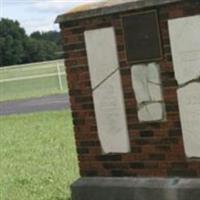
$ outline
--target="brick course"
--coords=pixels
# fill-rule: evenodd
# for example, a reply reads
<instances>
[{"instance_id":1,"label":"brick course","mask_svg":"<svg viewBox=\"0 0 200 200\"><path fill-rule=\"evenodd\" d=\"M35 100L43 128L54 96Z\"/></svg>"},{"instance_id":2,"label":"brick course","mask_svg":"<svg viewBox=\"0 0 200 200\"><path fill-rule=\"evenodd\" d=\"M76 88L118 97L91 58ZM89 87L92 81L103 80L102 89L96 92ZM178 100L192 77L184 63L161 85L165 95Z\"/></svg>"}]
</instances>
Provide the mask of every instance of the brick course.
<instances>
[{"instance_id":1,"label":"brick course","mask_svg":"<svg viewBox=\"0 0 200 200\"><path fill-rule=\"evenodd\" d=\"M137 105L132 86L130 68L131 64L127 61L124 40L121 18L124 14L129 14L148 10L145 9L129 12L69 22L60 24L64 44L65 62L69 87L70 100L71 104L75 134L81 176L153 176L172 177L176 176L185 177L200 177L200 160L194 160L186 158L184 150L177 98L176 89L177 91L177 84L174 75L168 28L167 20L175 18L200 14L200 3L197 1L184 1L157 7L150 8L157 10L159 19L163 54L163 58L158 62L161 67L161 75L163 87L163 93L166 106L166 121L150 123L139 123L137 115ZM127 154L118 154L102 155L100 144L98 139L97 130L89 72L88 68L87 57L84 39L84 30L108 27L112 25L115 29L121 77L124 95L128 127L131 146L131 152Z\"/></svg>"}]
</instances>

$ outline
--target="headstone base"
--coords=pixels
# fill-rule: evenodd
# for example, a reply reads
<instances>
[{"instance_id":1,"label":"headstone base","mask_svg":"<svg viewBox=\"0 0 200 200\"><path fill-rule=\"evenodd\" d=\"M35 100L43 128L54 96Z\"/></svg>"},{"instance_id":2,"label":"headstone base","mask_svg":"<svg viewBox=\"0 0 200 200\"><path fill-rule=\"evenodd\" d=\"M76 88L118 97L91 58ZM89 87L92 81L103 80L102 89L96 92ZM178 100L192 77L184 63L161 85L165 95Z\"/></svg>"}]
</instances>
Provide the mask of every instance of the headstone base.
<instances>
[{"instance_id":1,"label":"headstone base","mask_svg":"<svg viewBox=\"0 0 200 200\"><path fill-rule=\"evenodd\" d=\"M81 178L74 183L71 187L72 193L72 200L157 200L155 199L162 200L199 200L200 196L200 178L193 179L179 178L102 178L96 177L94 178Z\"/></svg>"}]
</instances>

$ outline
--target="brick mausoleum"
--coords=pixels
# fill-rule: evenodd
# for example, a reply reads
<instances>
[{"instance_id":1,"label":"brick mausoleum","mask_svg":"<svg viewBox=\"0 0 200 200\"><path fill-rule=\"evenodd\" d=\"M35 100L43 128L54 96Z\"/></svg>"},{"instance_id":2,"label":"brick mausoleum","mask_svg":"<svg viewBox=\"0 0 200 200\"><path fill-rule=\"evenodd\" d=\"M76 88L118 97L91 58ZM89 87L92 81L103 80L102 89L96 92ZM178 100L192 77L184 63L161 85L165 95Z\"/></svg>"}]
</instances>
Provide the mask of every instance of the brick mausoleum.
<instances>
[{"instance_id":1,"label":"brick mausoleum","mask_svg":"<svg viewBox=\"0 0 200 200\"><path fill-rule=\"evenodd\" d=\"M164 188L167 184L167 195L142 191L146 198L133 196L138 192L134 189L133 195L130 190L125 192L124 200L134 199L138 200L156 198L160 200L187 199L196 200L200 198L200 70L200 0L109 0L80 7L58 17L57 21L60 25L63 41L65 61L78 156L81 176L82 177L72 188L74 200L98 200L105 199L122 200L120 196L123 192L123 188L136 188L138 183L142 189L146 183L150 187L155 180L155 188ZM174 186L182 189L176 191L186 191L182 188L189 188L186 193L174 193L168 189ZM179 179L185 184L179 186ZM120 177L129 177L128 181ZM142 186L141 180L146 180ZM109 186L109 191L104 188ZM113 177L107 179L102 177Z\"/></svg>"}]
</instances>

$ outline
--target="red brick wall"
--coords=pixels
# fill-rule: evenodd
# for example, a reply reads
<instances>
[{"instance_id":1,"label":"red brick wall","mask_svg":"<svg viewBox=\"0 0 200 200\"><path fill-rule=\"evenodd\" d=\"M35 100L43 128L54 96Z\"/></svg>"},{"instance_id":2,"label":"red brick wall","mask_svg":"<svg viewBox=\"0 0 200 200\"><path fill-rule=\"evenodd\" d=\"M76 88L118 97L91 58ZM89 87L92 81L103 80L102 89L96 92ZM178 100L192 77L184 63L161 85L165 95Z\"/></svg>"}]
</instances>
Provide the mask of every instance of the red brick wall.
<instances>
[{"instance_id":1,"label":"red brick wall","mask_svg":"<svg viewBox=\"0 0 200 200\"><path fill-rule=\"evenodd\" d=\"M137 115L136 104L136 100L133 91L131 80L130 63L126 60L121 17L124 13L95 18L65 23L61 24L64 47L66 69L69 86L69 90L73 119L81 175L84 176L163 176L200 177L200 160L191 160L186 158L184 151L181 126L180 124L179 111L176 92L177 88L177 83L174 76L173 66L170 46L167 20L174 18L193 15L200 14L200 5L198 1L187 1L158 7L150 8L158 11L161 34L163 53L163 58L159 63L161 66L161 73L164 97L167 114L167 121L163 122L149 123L139 123ZM95 118L93 100L86 52L84 38L84 30L107 27L112 25L115 29L117 41L118 54L121 70L120 69L124 94L129 134L131 145L131 153L125 154L118 154L102 155L100 144L97 134L97 127ZM146 11L147 9L130 12Z\"/></svg>"}]
</instances>

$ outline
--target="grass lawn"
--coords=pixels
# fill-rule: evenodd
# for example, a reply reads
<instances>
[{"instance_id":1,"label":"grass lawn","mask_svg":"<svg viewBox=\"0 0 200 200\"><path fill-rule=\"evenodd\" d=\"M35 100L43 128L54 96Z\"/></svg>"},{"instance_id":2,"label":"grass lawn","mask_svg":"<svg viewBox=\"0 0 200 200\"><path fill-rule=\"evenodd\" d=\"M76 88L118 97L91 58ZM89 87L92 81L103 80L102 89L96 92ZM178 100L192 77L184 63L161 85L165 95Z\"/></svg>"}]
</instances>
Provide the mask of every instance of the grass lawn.
<instances>
[{"instance_id":1,"label":"grass lawn","mask_svg":"<svg viewBox=\"0 0 200 200\"><path fill-rule=\"evenodd\" d=\"M8 116L0 117L0 200L66 200L70 199L70 195L69 186L74 180L78 178L78 170L74 142L73 132L70 112L66 111L59 112L50 112L22 115Z\"/></svg>"},{"instance_id":2,"label":"grass lawn","mask_svg":"<svg viewBox=\"0 0 200 200\"><path fill-rule=\"evenodd\" d=\"M60 61L53 61L41 63L34 63L26 65L20 65L12 67L5 67L0 69L0 101L13 100L17 99L21 99L33 97L37 97L55 94L66 93L67 91L67 87L65 69L64 63L61 59ZM61 80L63 89L61 90L59 83L59 80L57 75L58 71L57 68L57 64L60 68L60 72L64 74L61 75ZM49 77L44 77L34 78L31 76L48 76L52 74L57 74ZM29 78L25 80L14 80L22 78L23 79L29 77Z\"/></svg>"},{"instance_id":3,"label":"grass lawn","mask_svg":"<svg viewBox=\"0 0 200 200\"><path fill-rule=\"evenodd\" d=\"M50 95L58 94L67 93L67 89L66 78L65 76L62 76L62 80L64 88L63 92L60 90L57 77L47 77L39 79L32 79L28 80L14 81L10 82L0 83L0 102L3 101L10 100L25 99L33 97L40 97Z\"/></svg>"}]
</instances>

